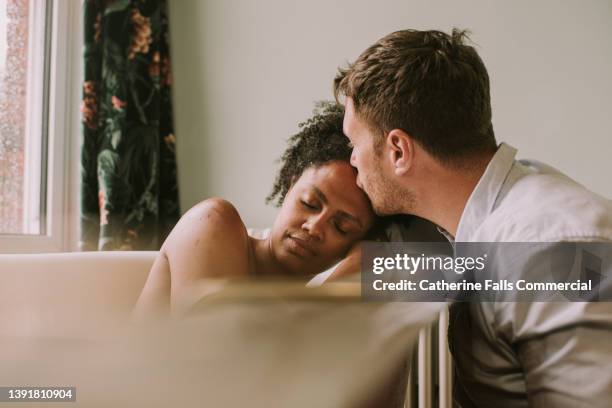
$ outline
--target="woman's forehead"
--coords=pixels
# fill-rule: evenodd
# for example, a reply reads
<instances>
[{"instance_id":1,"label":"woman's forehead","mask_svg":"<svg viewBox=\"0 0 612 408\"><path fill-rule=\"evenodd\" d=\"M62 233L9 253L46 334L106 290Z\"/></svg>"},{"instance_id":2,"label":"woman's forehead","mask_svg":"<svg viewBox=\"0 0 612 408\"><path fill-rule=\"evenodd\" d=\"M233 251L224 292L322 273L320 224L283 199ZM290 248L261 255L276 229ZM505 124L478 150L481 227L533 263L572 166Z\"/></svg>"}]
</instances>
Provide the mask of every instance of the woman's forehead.
<instances>
[{"instance_id":1,"label":"woman's forehead","mask_svg":"<svg viewBox=\"0 0 612 408\"><path fill-rule=\"evenodd\" d=\"M350 185L354 184L356 187L356 171L348 162L338 161L334 161L325 164L309 167L303 171L302 175L299 180L300 181L306 184L327 185Z\"/></svg>"},{"instance_id":2,"label":"woman's forehead","mask_svg":"<svg viewBox=\"0 0 612 408\"><path fill-rule=\"evenodd\" d=\"M298 181L302 188L308 190L319 197L323 201L327 201L332 205L341 207L345 211L350 212L361 217L370 216L370 205L366 195L356 184L356 170L346 162L337 161L323 165L306 169Z\"/></svg>"}]
</instances>

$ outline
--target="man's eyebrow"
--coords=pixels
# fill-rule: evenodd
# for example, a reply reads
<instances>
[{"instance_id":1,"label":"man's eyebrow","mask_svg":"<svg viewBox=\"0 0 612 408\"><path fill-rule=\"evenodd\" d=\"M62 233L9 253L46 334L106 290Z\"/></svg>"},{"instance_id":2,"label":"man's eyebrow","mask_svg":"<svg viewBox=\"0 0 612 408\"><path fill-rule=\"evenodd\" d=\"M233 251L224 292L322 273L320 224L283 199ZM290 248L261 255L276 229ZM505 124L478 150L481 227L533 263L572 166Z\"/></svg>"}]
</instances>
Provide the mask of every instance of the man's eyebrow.
<instances>
[{"instance_id":1,"label":"man's eyebrow","mask_svg":"<svg viewBox=\"0 0 612 408\"><path fill-rule=\"evenodd\" d=\"M361 221L356 217L344 211L340 210L339 211L339 216L340 216L358 224L360 228L363 228L363 225ZM313 190L318 197L324 204L328 204L328 202L327 198L323 192L315 186L311 186Z\"/></svg>"}]
</instances>

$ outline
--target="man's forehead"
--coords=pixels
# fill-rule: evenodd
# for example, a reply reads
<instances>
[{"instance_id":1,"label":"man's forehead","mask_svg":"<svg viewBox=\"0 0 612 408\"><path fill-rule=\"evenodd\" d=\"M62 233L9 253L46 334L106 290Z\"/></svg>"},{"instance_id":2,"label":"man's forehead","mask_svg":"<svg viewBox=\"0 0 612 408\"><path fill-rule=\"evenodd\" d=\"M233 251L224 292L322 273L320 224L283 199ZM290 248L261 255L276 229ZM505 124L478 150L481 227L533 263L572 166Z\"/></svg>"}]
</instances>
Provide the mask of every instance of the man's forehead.
<instances>
[{"instance_id":1,"label":"man's forehead","mask_svg":"<svg viewBox=\"0 0 612 408\"><path fill-rule=\"evenodd\" d=\"M349 97L346 98L345 109L345 117L344 115L345 120L345 122L347 118L351 119L354 118L354 113L355 113L354 109L354 105L352 99Z\"/></svg>"},{"instance_id":2,"label":"man's forehead","mask_svg":"<svg viewBox=\"0 0 612 408\"><path fill-rule=\"evenodd\" d=\"M346 113L343 122L343 131L344 135L348 138L350 138L350 132L349 125L347 120Z\"/></svg>"},{"instance_id":3,"label":"man's forehead","mask_svg":"<svg viewBox=\"0 0 612 408\"><path fill-rule=\"evenodd\" d=\"M355 137L358 129L357 127L360 122L356 114L354 109L354 105L351 98L347 97L346 101L345 112L343 123L343 130L344 134L348 137Z\"/></svg>"},{"instance_id":4,"label":"man's forehead","mask_svg":"<svg viewBox=\"0 0 612 408\"><path fill-rule=\"evenodd\" d=\"M343 131L345 135L345 136L350 137L351 135L353 124L353 113L352 109L349 108L349 102L347 99L347 103L343 120Z\"/></svg>"}]
</instances>

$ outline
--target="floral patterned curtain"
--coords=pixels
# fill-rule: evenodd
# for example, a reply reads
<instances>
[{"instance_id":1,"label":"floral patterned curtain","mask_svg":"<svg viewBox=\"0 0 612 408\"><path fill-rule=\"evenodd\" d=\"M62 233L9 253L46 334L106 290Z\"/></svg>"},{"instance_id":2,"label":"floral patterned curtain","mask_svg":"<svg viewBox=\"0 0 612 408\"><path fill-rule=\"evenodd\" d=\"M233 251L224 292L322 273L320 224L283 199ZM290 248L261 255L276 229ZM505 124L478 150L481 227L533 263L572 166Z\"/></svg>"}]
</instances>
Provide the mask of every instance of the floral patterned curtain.
<instances>
[{"instance_id":1,"label":"floral patterned curtain","mask_svg":"<svg viewBox=\"0 0 612 408\"><path fill-rule=\"evenodd\" d=\"M178 219L179 211L174 132L172 123L171 84L167 8L166 0L84 0L84 76L82 110L83 131L81 217L81 250L153 250L159 247Z\"/></svg>"}]
</instances>

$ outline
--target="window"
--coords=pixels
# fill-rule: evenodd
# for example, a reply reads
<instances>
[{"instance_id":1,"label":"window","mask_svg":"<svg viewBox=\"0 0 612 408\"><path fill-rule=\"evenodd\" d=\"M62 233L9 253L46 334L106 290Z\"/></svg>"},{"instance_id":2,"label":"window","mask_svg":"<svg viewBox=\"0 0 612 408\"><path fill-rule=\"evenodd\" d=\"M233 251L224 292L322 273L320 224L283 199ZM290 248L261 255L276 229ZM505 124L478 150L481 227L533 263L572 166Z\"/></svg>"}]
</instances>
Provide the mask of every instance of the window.
<instances>
[{"instance_id":1,"label":"window","mask_svg":"<svg viewBox=\"0 0 612 408\"><path fill-rule=\"evenodd\" d=\"M45 94L48 78L46 67L47 57L46 32L48 28L45 5L38 1L0 0L0 103L0 232L7 234L45 234L45 228L45 193L46 181L44 177L46 158L47 133L45 128L48 99Z\"/></svg>"},{"instance_id":2,"label":"window","mask_svg":"<svg viewBox=\"0 0 612 408\"><path fill-rule=\"evenodd\" d=\"M73 125L78 114L79 82L78 67L80 60L79 0L0 0L0 252L38 252L67 250L76 234L73 230L77 224L75 207L76 187L74 172L79 171L75 163L75 152L78 147L78 126Z\"/></svg>"}]
</instances>

